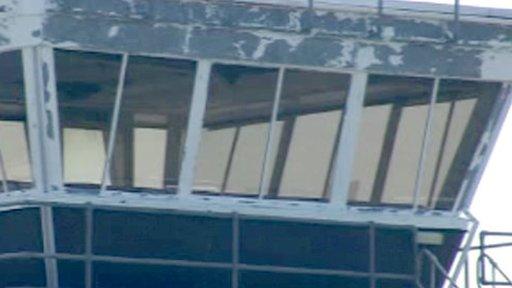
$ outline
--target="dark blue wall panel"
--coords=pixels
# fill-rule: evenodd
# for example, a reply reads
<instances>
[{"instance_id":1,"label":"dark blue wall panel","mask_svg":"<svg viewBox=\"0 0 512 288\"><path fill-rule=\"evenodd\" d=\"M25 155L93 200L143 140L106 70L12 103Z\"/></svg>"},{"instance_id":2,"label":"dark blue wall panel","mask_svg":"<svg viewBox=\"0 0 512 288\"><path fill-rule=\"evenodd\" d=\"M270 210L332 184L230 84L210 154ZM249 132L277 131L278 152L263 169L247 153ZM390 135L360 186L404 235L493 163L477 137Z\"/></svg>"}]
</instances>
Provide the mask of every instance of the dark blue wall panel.
<instances>
[{"instance_id":1,"label":"dark blue wall panel","mask_svg":"<svg viewBox=\"0 0 512 288\"><path fill-rule=\"evenodd\" d=\"M414 281L400 280L385 279L381 279L376 281L376 287L379 288L416 288Z\"/></svg>"},{"instance_id":2,"label":"dark blue wall panel","mask_svg":"<svg viewBox=\"0 0 512 288\"><path fill-rule=\"evenodd\" d=\"M356 288L366 288L370 287L368 278L345 277L335 276L316 275L281 273L257 272L242 272L240 276L240 288L268 288L272 287L281 288Z\"/></svg>"},{"instance_id":3,"label":"dark blue wall panel","mask_svg":"<svg viewBox=\"0 0 512 288\"><path fill-rule=\"evenodd\" d=\"M38 252L42 252L43 248L40 215L40 210L37 208L30 208L26 209L23 209L7 211L0 213L0 234L0 253L18 252L22 251L26 252L31 251Z\"/></svg>"},{"instance_id":4,"label":"dark blue wall panel","mask_svg":"<svg viewBox=\"0 0 512 288\"><path fill-rule=\"evenodd\" d=\"M54 208L53 211L54 220L55 238L57 252L62 253L82 254L85 250L85 209L67 208Z\"/></svg>"},{"instance_id":5,"label":"dark blue wall panel","mask_svg":"<svg viewBox=\"0 0 512 288\"><path fill-rule=\"evenodd\" d=\"M309 224L293 222L253 220L241 220L240 225L240 262L248 264L286 266L359 271L369 271L369 237L368 226L352 226L317 224Z\"/></svg>"},{"instance_id":6,"label":"dark blue wall panel","mask_svg":"<svg viewBox=\"0 0 512 288\"><path fill-rule=\"evenodd\" d=\"M166 258L184 260L222 262L231 262L232 236L232 220L228 218L217 218L197 216L108 211L100 210L94 212L94 233L93 250L95 254L119 256L154 258Z\"/></svg>"},{"instance_id":7,"label":"dark blue wall panel","mask_svg":"<svg viewBox=\"0 0 512 288\"><path fill-rule=\"evenodd\" d=\"M9 260L4 260L0 261L0 287L42 287L46 286L45 266L43 259L13 259Z\"/></svg>"},{"instance_id":8,"label":"dark blue wall panel","mask_svg":"<svg viewBox=\"0 0 512 288\"><path fill-rule=\"evenodd\" d=\"M376 253L375 259L376 263L376 271L384 273L413 274L415 273L415 256L416 252L415 241L415 234L413 229L405 227L406 228L386 227L376 227L375 237Z\"/></svg>"},{"instance_id":9,"label":"dark blue wall panel","mask_svg":"<svg viewBox=\"0 0 512 288\"><path fill-rule=\"evenodd\" d=\"M231 287L231 274L230 270L212 269L164 266L123 264L101 263L95 263L93 267L94 279L94 287L100 288L107 287L125 288L156 287L189 288L227 288Z\"/></svg>"},{"instance_id":10,"label":"dark blue wall panel","mask_svg":"<svg viewBox=\"0 0 512 288\"><path fill-rule=\"evenodd\" d=\"M63 288L80 288L85 287L85 266L84 262L80 261L60 260L57 262L59 273L59 286Z\"/></svg>"}]
</instances>

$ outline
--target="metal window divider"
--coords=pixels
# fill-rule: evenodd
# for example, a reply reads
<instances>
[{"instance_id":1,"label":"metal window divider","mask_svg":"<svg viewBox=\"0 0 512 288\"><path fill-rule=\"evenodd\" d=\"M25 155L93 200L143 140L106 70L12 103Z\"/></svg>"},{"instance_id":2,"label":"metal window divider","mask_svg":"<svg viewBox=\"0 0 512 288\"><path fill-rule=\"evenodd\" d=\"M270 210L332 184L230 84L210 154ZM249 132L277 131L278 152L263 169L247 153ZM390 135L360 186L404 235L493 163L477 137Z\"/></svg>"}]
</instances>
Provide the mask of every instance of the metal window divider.
<instances>
[{"instance_id":1,"label":"metal window divider","mask_svg":"<svg viewBox=\"0 0 512 288\"><path fill-rule=\"evenodd\" d=\"M59 121L57 105L57 94L53 48L45 46L27 47L22 49L23 74L25 89L30 158L35 189L38 194L51 193L62 189L62 178ZM44 256L52 255L56 253L55 235L53 219L53 211L51 205L39 207ZM56 258L44 257L45 272L47 287L52 288L60 286Z\"/></svg>"},{"instance_id":2,"label":"metal window divider","mask_svg":"<svg viewBox=\"0 0 512 288\"><path fill-rule=\"evenodd\" d=\"M261 199L263 198L265 193L268 193L269 189L271 171L269 171L270 167L270 156L272 153L273 147L276 140L275 130L276 126L282 92L283 80L284 82L285 67L278 68L279 69L272 110L272 112L267 134L267 141L266 143L263 161L261 178L259 187L258 198Z\"/></svg>"},{"instance_id":3,"label":"metal window divider","mask_svg":"<svg viewBox=\"0 0 512 288\"><path fill-rule=\"evenodd\" d=\"M30 155L30 161L32 168L32 175L35 189L41 193L62 190L62 165L59 120L57 101L56 81L53 48L44 46L26 47L22 49L24 82L27 114L27 121Z\"/></svg>"},{"instance_id":4,"label":"metal window divider","mask_svg":"<svg viewBox=\"0 0 512 288\"><path fill-rule=\"evenodd\" d=\"M419 199L424 177L423 177L428 150L430 147L430 141L431 135L432 125L434 114L435 105L436 105L440 82L440 78L435 78L433 84L429 105L427 118L425 126L420 155L416 176L414 190L413 199L413 203L412 212L415 213L418 209L419 203Z\"/></svg>"},{"instance_id":5,"label":"metal window divider","mask_svg":"<svg viewBox=\"0 0 512 288\"><path fill-rule=\"evenodd\" d=\"M347 205L349 189L357 145L363 109L367 83L368 83L368 73L353 73L346 103L346 108L344 112L342 129L340 137L337 141L338 146L331 183L329 205L336 209L346 209Z\"/></svg>"},{"instance_id":6,"label":"metal window divider","mask_svg":"<svg viewBox=\"0 0 512 288\"><path fill-rule=\"evenodd\" d=\"M193 92L187 127L187 130L184 148L184 154L181 166L178 185L178 195L183 196L192 194L195 172L195 164L199 150L203 125L204 113L205 115L209 83L212 64L210 61L202 60L197 63L196 75L195 76Z\"/></svg>"},{"instance_id":7,"label":"metal window divider","mask_svg":"<svg viewBox=\"0 0 512 288\"><path fill-rule=\"evenodd\" d=\"M235 212L232 218L232 264L233 266L231 271L232 275L231 282L232 280L231 287L234 288L239 288L239 259L240 239L239 214Z\"/></svg>"},{"instance_id":8,"label":"metal window divider","mask_svg":"<svg viewBox=\"0 0 512 288\"><path fill-rule=\"evenodd\" d=\"M113 113L109 135L106 158L105 160L101 183L100 194L104 193L106 190L109 178L110 178L110 169L112 157L118 125L122 99L125 84L126 72L129 57L127 53L123 53L122 58L121 66L120 68L118 82L113 110Z\"/></svg>"},{"instance_id":9,"label":"metal window divider","mask_svg":"<svg viewBox=\"0 0 512 288\"><path fill-rule=\"evenodd\" d=\"M85 288L93 288L93 280L92 282L93 275L92 258L93 254L92 250L93 234L93 209L92 205L88 205L85 209L85 250L85 255L86 259L84 264L85 268L84 278Z\"/></svg>"},{"instance_id":10,"label":"metal window divider","mask_svg":"<svg viewBox=\"0 0 512 288\"><path fill-rule=\"evenodd\" d=\"M43 244L45 259L44 258L45 266L46 284L48 288L55 288L59 287L59 274L57 264L57 259L47 257L45 256L57 254L56 253L55 234L53 218L53 208L50 206L39 206L41 220Z\"/></svg>"}]
</instances>

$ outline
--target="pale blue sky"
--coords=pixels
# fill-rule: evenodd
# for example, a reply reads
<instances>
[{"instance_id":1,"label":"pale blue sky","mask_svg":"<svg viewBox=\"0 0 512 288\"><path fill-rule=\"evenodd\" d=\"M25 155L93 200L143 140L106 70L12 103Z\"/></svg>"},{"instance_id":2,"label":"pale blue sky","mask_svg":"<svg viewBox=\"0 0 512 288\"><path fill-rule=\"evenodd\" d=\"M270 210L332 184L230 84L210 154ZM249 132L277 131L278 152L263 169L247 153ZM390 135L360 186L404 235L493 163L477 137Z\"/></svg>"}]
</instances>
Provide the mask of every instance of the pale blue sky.
<instances>
[{"instance_id":1,"label":"pale blue sky","mask_svg":"<svg viewBox=\"0 0 512 288\"><path fill-rule=\"evenodd\" d=\"M484 7L510 8L512 9L512 1L510 0L460 0L461 5L477 6ZM444 3L449 3L447 4L454 3L454 1L452 0L410 0L408 1L421 2L427 2Z\"/></svg>"}]
</instances>

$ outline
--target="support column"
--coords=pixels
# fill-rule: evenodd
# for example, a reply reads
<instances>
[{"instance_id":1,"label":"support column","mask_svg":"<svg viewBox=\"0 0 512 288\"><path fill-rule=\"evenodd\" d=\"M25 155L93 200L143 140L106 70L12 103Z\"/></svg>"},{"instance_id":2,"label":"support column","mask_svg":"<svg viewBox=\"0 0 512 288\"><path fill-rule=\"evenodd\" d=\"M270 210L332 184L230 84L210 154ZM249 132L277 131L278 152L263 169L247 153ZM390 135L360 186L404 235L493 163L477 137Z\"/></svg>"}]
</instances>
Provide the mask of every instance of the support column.
<instances>
[{"instance_id":1,"label":"support column","mask_svg":"<svg viewBox=\"0 0 512 288\"><path fill-rule=\"evenodd\" d=\"M24 76L30 144L31 159L35 188L40 192L45 193L62 189L62 167L58 107L57 102L54 57L52 48L40 46L40 47L23 48L23 58Z\"/></svg>"},{"instance_id":2,"label":"support column","mask_svg":"<svg viewBox=\"0 0 512 288\"><path fill-rule=\"evenodd\" d=\"M355 155L359 132L359 128L362 115L363 105L368 77L367 73L353 73L348 96L345 113L343 121L341 135L338 144L338 152L335 160L330 195L331 195L330 202L331 206L335 208L344 208L347 206L348 192L350 184L352 168Z\"/></svg>"},{"instance_id":3,"label":"support column","mask_svg":"<svg viewBox=\"0 0 512 288\"><path fill-rule=\"evenodd\" d=\"M59 122L57 103L55 72L53 49L49 47L40 46L23 48L23 62L28 124L28 132L30 139L30 152L33 176L36 190L41 193L50 193L54 191L62 190L62 169ZM40 213L45 261L47 288L59 288L57 263L56 259L50 257L56 253L54 228L52 208L44 206L40 208Z\"/></svg>"},{"instance_id":4,"label":"support column","mask_svg":"<svg viewBox=\"0 0 512 288\"><path fill-rule=\"evenodd\" d=\"M46 278L46 283L48 288L59 288L57 260L51 257L56 254L55 236L54 227L52 206L42 206L40 209L43 240L44 255Z\"/></svg>"},{"instance_id":5,"label":"support column","mask_svg":"<svg viewBox=\"0 0 512 288\"><path fill-rule=\"evenodd\" d=\"M193 185L194 181L195 167L196 160L199 149L200 142L203 124L203 120L206 107L207 98L210 74L212 64L208 61L199 61L196 72L192 100L187 129L187 136L185 141L183 161L181 167L181 172L179 178L178 194L183 195L187 195L192 193Z\"/></svg>"}]
</instances>

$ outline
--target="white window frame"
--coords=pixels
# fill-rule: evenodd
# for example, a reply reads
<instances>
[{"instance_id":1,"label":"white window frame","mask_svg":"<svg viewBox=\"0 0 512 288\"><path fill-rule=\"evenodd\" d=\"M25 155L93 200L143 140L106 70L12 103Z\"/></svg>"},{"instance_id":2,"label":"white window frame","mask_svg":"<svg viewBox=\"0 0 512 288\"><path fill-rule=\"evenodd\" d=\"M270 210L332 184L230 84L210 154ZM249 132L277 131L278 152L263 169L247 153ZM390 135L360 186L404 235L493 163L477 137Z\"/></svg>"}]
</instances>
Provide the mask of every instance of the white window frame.
<instances>
[{"instance_id":1,"label":"white window frame","mask_svg":"<svg viewBox=\"0 0 512 288\"><path fill-rule=\"evenodd\" d=\"M85 202L100 206L119 206L143 209L175 209L195 211L209 211L217 213L233 213L317 220L340 221L371 222L387 224L408 224L417 226L453 228L466 226L468 222L452 211L429 210L418 213L416 209L399 209L391 207L349 206L347 197L357 141L368 75L364 71L345 70L287 65L271 65L240 61L221 61L202 59L194 59L167 55L163 58L183 59L196 61L197 65L183 159L177 195L154 195L130 193L125 191L103 189L99 195L80 195L67 192L62 183L62 166L54 63L53 48L43 46L23 48L23 59L26 85L31 157L35 185L34 194L37 201L56 201L69 204ZM213 64L234 64L278 69L279 73L275 97L279 97L285 69L293 69L350 74L352 79L346 104L346 113L338 145L338 153L335 160L330 189L329 203L312 202L295 200L265 199L261 196L265 188L260 188L259 198L250 198L227 196L213 196L195 195L191 193L194 179L194 174L207 98L210 73ZM5 199L0 194L0 203L12 203L27 198L25 193L25 197ZM52 127L55 137L49 137L44 132L47 127ZM54 116L51 122L45 117L48 112ZM273 117L270 121L274 121L277 106L274 102ZM42 101L45 92L49 93L48 101ZM47 68L49 73L43 77L40 72ZM119 52L95 51L104 53L124 54ZM122 88L122 84L118 88L118 95L122 95ZM150 54L141 56L154 57L164 57ZM273 139L269 136L267 147ZM43 81L47 77L46 89ZM266 184L262 176L262 187ZM269 135L273 134L269 128ZM81 49L72 50L85 51Z\"/></svg>"}]
</instances>

